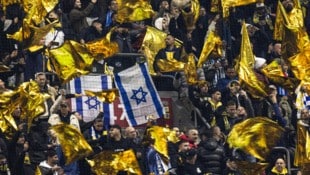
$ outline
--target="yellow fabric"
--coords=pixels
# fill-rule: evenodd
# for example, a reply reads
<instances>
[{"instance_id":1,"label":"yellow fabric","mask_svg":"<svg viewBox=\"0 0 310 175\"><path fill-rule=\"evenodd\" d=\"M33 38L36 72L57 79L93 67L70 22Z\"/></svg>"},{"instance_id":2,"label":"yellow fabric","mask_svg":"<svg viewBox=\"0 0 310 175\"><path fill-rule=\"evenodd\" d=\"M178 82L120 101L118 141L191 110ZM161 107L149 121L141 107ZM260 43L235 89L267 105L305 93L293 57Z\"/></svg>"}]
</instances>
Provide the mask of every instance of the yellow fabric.
<instances>
[{"instance_id":1,"label":"yellow fabric","mask_svg":"<svg viewBox=\"0 0 310 175\"><path fill-rule=\"evenodd\" d=\"M141 21L142 20L151 18L154 14L154 12L148 0L117 0L118 4L117 19L116 17L117 22L124 23L124 22L128 22Z\"/></svg>"},{"instance_id":2,"label":"yellow fabric","mask_svg":"<svg viewBox=\"0 0 310 175\"><path fill-rule=\"evenodd\" d=\"M58 4L58 0L25 0L22 2L24 9L24 10L26 13L27 14L24 20L26 23L30 24L34 23L35 25L39 25L44 19L47 14Z\"/></svg>"},{"instance_id":3,"label":"yellow fabric","mask_svg":"<svg viewBox=\"0 0 310 175\"><path fill-rule=\"evenodd\" d=\"M275 146L277 142L281 137L284 129L275 122L267 118L263 117L256 117L248 119L234 125L228 136L227 141L231 147L240 149L244 151L261 160L265 160L267 157L271 149Z\"/></svg>"},{"instance_id":4,"label":"yellow fabric","mask_svg":"<svg viewBox=\"0 0 310 175\"><path fill-rule=\"evenodd\" d=\"M243 173L243 175L259 175L263 174L263 173L267 167L268 165L268 163L259 163L261 162L255 163L251 163L247 161L235 161L237 165L239 171Z\"/></svg>"},{"instance_id":5,"label":"yellow fabric","mask_svg":"<svg viewBox=\"0 0 310 175\"><path fill-rule=\"evenodd\" d=\"M310 139L309 130L309 126L306 126L302 125L302 120L299 120L297 124L297 143L295 151L294 164L296 166L302 166L302 165L307 163L308 165L310 162Z\"/></svg>"},{"instance_id":6,"label":"yellow fabric","mask_svg":"<svg viewBox=\"0 0 310 175\"><path fill-rule=\"evenodd\" d=\"M67 124L58 124L51 127L51 130L55 132L56 136L58 139L61 146L66 159L66 165L67 165L79 159L86 157L92 153L93 151L91 147L87 142L82 134L74 126Z\"/></svg>"},{"instance_id":7,"label":"yellow fabric","mask_svg":"<svg viewBox=\"0 0 310 175\"><path fill-rule=\"evenodd\" d=\"M119 97L119 93L118 89L112 88L114 89L104 90L100 92L95 92L88 90L84 90L86 96L89 96L94 97L94 96L98 97L99 100L106 103L111 103L115 101L116 97Z\"/></svg>"},{"instance_id":8,"label":"yellow fabric","mask_svg":"<svg viewBox=\"0 0 310 175\"><path fill-rule=\"evenodd\" d=\"M165 39L167 35L166 33L155 28L150 26L147 26L146 34L145 35L142 44L141 48L142 52L146 56L149 70L149 72L151 75L155 75L156 74L153 67L154 59L159 50L165 47Z\"/></svg>"},{"instance_id":9,"label":"yellow fabric","mask_svg":"<svg viewBox=\"0 0 310 175\"><path fill-rule=\"evenodd\" d=\"M98 60L110 57L111 56L118 52L119 52L119 48L117 43L115 42L111 42L109 41L111 40L106 37L100 39L86 43L86 47L93 56L97 58L95 59Z\"/></svg>"},{"instance_id":10,"label":"yellow fabric","mask_svg":"<svg viewBox=\"0 0 310 175\"><path fill-rule=\"evenodd\" d=\"M289 77L286 77L283 72L281 65L275 60L273 61L261 70L264 75L272 82L283 87L291 92L294 91L300 82L298 79Z\"/></svg>"},{"instance_id":11,"label":"yellow fabric","mask_svg":"<svg viewBox=\"0 0 310 175\"><path fill-rule=\"evenodd\" d=\"M196 66L195 61L195 55L191 53L191 54L188 55L188 61L185 65L184 69L184 73L186 77L187 82L189 85L193 85L198 83L197 76Z\"/></svg>"},{"instance_id":12,"label":"yellow fabric","mask_svg":"<svg viewBox=\"0 0 310 175\"><path fill-rule=\"evenodd\" d=\"M207 37L202 49L201 54L200 54L198 62L197 67L200 67L199 68L203 66L203 62L204 64L208 59L210 55L212 52L219 57L221 57L223 53L222 50L222 42L220 37L213 31L211 31Z\"/></svg>"},{"instance_id":13,"label":"yellow fabric","mask_svg":"<svg viewBox=\"0 0 310 175\"><path fill-rule=\"evenodd\" d=\"M21 108L22 113L20 118L28 121L28 132L30 128L34 119L38 117L40 114L44 113L46 109L45 104L46 100L52 97L49 94L40 92L40 88L36 81L31 81L29 82L25 82L20 85L17 90L20 96L19 97L16 101L16 104L20 105L22 109Z\"/></svg>"},{"instance_id":14,"label":"yellow fabric","mask_svg":"<svg viewBox=\"0 0 310 175\"><path fill-rule=\"evenodd\" d=\"M163 132L165 131L163 127L157 126L153 126L147 129L147 137L151 137L150 138L155 140L154 146L155 150L165 157L167 159L169 159L168 151L167 140L167 132Z\"/></svg>"},{"instance_id":15,"label":"yellow fabric","mask_svg":"<svg viewBox=\"0 0 310 175\"><path fill-rule=\"evenodd\" d=\"M225 18L229 16L229 9L230 7L234 7L246 5L261 1L262 0L222 0L222 1L223 17Z\"/></svg>"},{"instance_id":16,"label":"yellow fabric","mask_svg":"<svg viewBox=\"0 0 310 175\"><path fill-rule=\"evenodd\" d=\"M258 98L265 97L269 94L267 94L267 89L266 84L258 80L253 69L255 60L250 41L246 27L245 23L243 23L242 28L242 40L240 54L240 61L238 66L236 66L240 68L238 70L239 80L244 88L245 89L253 96L251 97Z\"/></svg>"},{"instance_id":17,"label":"yellow fabric","mask_svg":"<svg viewBox=\"0 0 310 175\"><path fill-rule=\"evenodd\" d=\"M98 175L116 175L120 171L127 171L131 174L142 175L142 173L139 167L139 165L133 150L129 150L121 152L103 151L100 153L94 156L95 157L87 162L91 165L91 170Z\"/></svg>"},{"instance_id":18,"label":"yellow fabric","mask_svg":"<svg viewBox=\"0 0 310 175\"><path fill-rule=\"evenodd\" d=\"M86 47L75 41L69 40L67 40L61 47L54 49L49 50L49 57L50 61L48 63L48 67L49 67L53 70L49 70L55 72L63 83L65 83L69 81L73 78L82 75L88 74L91 68L94 58L89 52Z\"/></svg>"},{"instance_id":19,"label":"yellow fabric","mask_svg":"<svg viewBox=\"0 0 310 175\"><path fill-rule=\"evenodd\" d=\"M275 166L274 166L271 171L272 172L276 174L277 175L287 175L288 173L288 172L287 168L285 168L280 172L278 172Z\"/></svg>"}]
</instances>

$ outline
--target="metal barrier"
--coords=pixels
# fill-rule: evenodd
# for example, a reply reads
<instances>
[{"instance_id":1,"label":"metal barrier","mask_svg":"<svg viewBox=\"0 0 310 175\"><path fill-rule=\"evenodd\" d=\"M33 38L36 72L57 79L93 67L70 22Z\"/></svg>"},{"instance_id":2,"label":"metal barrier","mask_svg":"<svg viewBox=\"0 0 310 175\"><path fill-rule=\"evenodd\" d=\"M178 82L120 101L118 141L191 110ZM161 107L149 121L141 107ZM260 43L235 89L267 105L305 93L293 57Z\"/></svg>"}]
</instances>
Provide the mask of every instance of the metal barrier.
<instances>
[{"instance_id":1,"label":"metal barrier","mask_svg":"<svg viewBox=\"0 0 310 175\"><path fill-rule=\"evenodd\" d=\"M210 125L206 120L201 114L200 110L196 107L194 107L194 125L197 129L198 125L198 121L197 118L199 118L203 123L206 127L208 129L212 128L211 127Z\"/></svg>"}]
</instances>

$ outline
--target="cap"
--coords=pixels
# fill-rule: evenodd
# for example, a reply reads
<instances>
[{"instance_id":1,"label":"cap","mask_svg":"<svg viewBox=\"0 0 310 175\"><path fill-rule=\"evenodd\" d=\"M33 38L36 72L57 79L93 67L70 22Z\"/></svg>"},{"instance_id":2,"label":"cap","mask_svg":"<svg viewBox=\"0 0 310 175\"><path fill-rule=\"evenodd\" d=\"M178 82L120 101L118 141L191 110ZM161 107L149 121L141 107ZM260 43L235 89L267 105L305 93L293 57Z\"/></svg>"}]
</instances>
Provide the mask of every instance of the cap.
<instances>
[{"instance_id":1,"label":"cap","mask_svg":"<svg viewBox=\"0 0 310 175\"><path fill-rule=\"evenodd\" d=\"M265 6L265 4L261 2L262 3L256 3L256 8L266 7Z\"/></svg>"},{"instance_id":2,"label":"cap","mask_svg":"<svg viewBox=\"0 0 310 175\"><path fill-rule=\"evenodd\" d=\"M229 85L230 83L230 85L235 84L241 85L239 84L241 83L237 80L234 80L230 81Z\"/></svg>"},{"instance_id":3,"label":"cap","mask_svg":"<svg viewBox=\"0 0 310 175\"><path fill-rule=\"evenodd\" d=\"M261 68L266 62L266 59L265 59L261 57L255 57L255 61L254 68L257 69Z\"/></svg>"},{"instance_id":4,"label":"cap","mask_svg":"<svg viewBox=\"0 0 310 175\"><path fill-rule=\"evenodd\" d=\"M274 85L269 85L268 87L271 89L277 90L277 87Z\"/></svg>"}]
</instances>

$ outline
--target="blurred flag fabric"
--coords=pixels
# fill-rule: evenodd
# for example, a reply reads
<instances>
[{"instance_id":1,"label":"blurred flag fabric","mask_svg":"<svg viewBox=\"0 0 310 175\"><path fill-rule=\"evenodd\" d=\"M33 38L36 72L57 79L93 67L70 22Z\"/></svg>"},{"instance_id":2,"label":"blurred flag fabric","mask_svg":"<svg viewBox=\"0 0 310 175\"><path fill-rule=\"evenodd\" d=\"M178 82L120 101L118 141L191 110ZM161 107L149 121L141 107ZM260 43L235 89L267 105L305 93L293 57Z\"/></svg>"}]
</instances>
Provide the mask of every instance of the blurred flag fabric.
<instances>
[{"instance_id":1,"label":"blurred flag fabric","mask_svg":"<svg viewBox=\"0 0 310 175\"><path fill-rule=\"evenodd\" d=\"M127 114L127 120L130 126L134 126L142 124L147 123L147 116L151 115L155 117L155 118L159 118L164 116L164 109L161 101L148 70L146 63L141 63L124 70L118 73L114 76L116 86L119 90L120 95L122 104L125 106L125 110Z\"/></svg>"},{"instance_id":2,"label":"blurred flag fabric","mask_svg":"<svg viewBox=\"0 0 310 175\"><path fill-rule=\"evenodd\" d=\"M93 119L99 114L99 113L101 109L104 113L104 120L105 124L114 124L114 107L113 103L103 103L95 96L81 96L83 97L73 98L71 99L71 103L72 111L76 111L80 113L84 118L85 121L89 121ZM85 90L94 91L100 91L113 88L112 87L112 80L111 76L103 75L85 75L87 76L83 76L76 78L69 82L70 89L70 93L75 94L80 94L85 92Z\"/></svg>"},{"instance_id":3,"label":"blurred flag fabric","mask_svg":"<svg viewBox=\"0 0 310 175\"><path fill-rule=\"evenodd\" d=\"M281 137L284 131L282 127L275 122L265 117L253 117L255 118L250 118L236 124L232 129L228 136L227 141L231 147L235 148L239 148L244 151L261 160L265 160L271 149L276 145L278 141Z\"/></svg>"},{"instance_id":4,"label":"blurred flag fabric","mask_svg":"<svg viewBox=\"0 0 310 175\"><path fill-rule=\"evenodd\" d=\"M229 8L234 7L246 5L257 2L259 2L262 0L222 0L222 1L223 17L225 18L229 16Z\"/></svg>"},{"instance_id":5,"label":"blurred flag fabric","mask_svg":"<svg viewBox=\"0 0 310 175\"><path fill-rule=\"evenodd\" d=\"M301 119L297 124L297 143L294 156L294 165L297 166L302 166L303 164L310 163L310 141L309 128Z\"/></svg>"}]
</instances>

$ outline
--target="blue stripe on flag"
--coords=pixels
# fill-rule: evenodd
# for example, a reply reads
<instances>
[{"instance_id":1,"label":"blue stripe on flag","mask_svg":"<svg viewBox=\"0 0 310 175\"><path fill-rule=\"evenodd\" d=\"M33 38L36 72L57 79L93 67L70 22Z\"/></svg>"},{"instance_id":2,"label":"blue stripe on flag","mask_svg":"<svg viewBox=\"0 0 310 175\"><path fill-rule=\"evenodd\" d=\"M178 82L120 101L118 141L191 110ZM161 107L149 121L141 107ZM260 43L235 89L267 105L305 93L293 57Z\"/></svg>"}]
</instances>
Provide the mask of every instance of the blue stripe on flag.
<instances>
[{"instance_id":1,"label":"blue stripe on flag","mask_svg":"<svg viewBox=\"0 0 310 175\"><path fill-rule=\"evenodd\" d=\"M108 126L109 128L110 122L110 114L111 116L109 108L110 104L108 103L103 103L104 119L104 124L107 130ZM108 84L107 76L101 76L101 86L102 90L107 89L109 89Z\"/></svg>"},{"instance_id":2,"label":"blue stripe on flag","mask_svg":"<svg viewBox=\"0 0 310 175\"><path fill-rule=\"evenodd\" d=\"M157 90L156 90L154 85L152 83L151 77L149 75L147 68L145 64L139 64L140 68L145 79L146 85L150 93L154 104L158 115L159 117L163 117L164 113L163 115L163 109L161 103L161 102L158 97L157 94Z\"/></svg>"},{"instance_id":3,"label":"blue stripe on flag","mask_svg":"<svg viewBox=\"0 0 310 175\"><path fill-rule=\"evenodd\" d=\"M75 93L80 94L82 93L81 84L81 80L80 78L76 78L74 79ZM83 115L83 103L82 98L75 98L76 100L76 109L79 111L76 111Z\"/></svg>"},{"instance_id":4,"label":"blue stripe on flag","mask_svg":"<svg viewBox=\"0 0 310 175\"><path fill-rule=\"evenodd\" d=\"M120 76L117 74L115 74L115 83L117 83L117 88L118 86L121 95L122 101L123 99L123 104L127 104L125 105L124 105L128 116L129 122L130 122L132 126L136 126L137 124L136 120L135 120L131 104L127 93L126 92L126 91L121 82L122 82Z\"/></svg>"}]
</instances>

